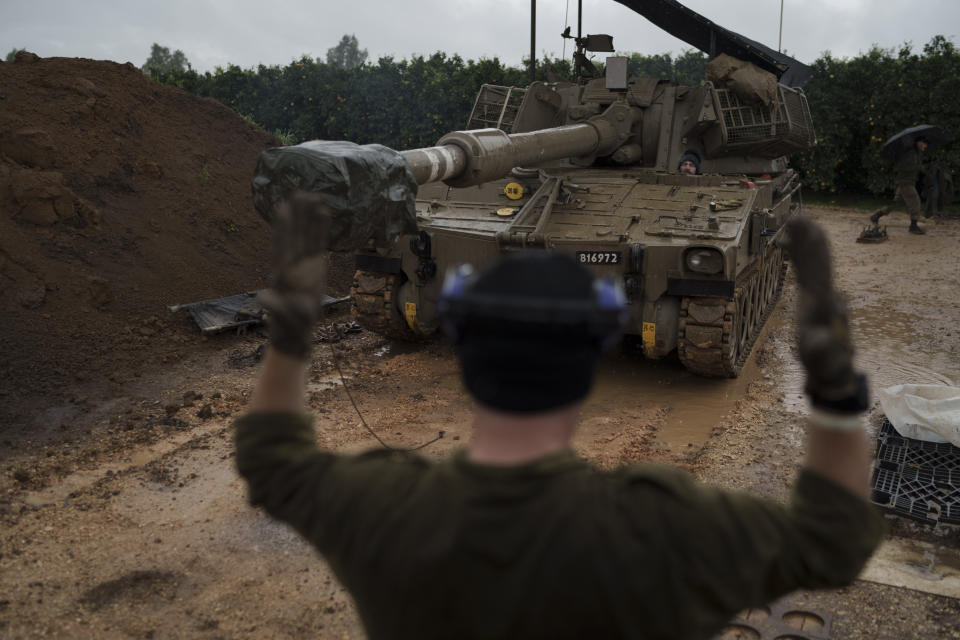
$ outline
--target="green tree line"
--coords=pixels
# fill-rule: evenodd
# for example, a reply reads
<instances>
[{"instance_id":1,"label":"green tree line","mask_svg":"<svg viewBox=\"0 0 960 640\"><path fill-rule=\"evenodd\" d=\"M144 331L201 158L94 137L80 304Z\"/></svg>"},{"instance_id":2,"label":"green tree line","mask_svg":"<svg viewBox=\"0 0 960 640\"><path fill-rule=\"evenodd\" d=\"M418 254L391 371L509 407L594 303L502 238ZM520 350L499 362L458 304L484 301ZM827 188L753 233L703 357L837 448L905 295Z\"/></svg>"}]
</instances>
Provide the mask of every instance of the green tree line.
<instances>
[{"instance_id":1,"label":"green tree line","mask_svg":"<svg viewBox=\"0 0 960 640\"><path fill-rule=\"evenodd\" d=\"M875 194L893 191L893 171L879 155L883 142L904 128L920 124L937 124L953 135L944 146L933 153L931 157L945 165L956 175L960 167L956 153L958 146L955 141L960 133L960 115L955 96L960 95L960 55L953 43L942 36L936 36L917 53L908 43L896 50L876 47L856 58L838 59L826 52L814 64L816 75L805 88L811 109L818 143L815 147L795 155L790 161L803 173L805 186L825 192L866 191Z\"/></svg>"},{"instance_id":2,"label":"green tree line","mask_svg":"<svg viewBox=\"0 0 960 640\"><path fill-rule=\"evenodd\" d=\"M283 134L285 143L313 139L348 139L362 144L376 142L400 149L433 145L442 134L465 126L481 83L523 87L530 81L528 68L506 65L498 59L467 60L440 52L401 60L386 56L371 64L353 36L345 36L339 45L328 50L326 61L305 56L285 66L275 65L244 69L234 65L201 74L186 64L178 68L149 65L145 70L157 80L205 97L215 98L266 129ZM836 58L827 52L813 64L817 75L805 86L817 135L817 145L791 158L808 188L822 192L854 191L878 194L892 190L892 170L878 155L883 141L901 129L920 123L935 124L960 134L960 111L953 106L954 96L960 94L960 55L951 41L937 35L917 53L908 43L897 50L876 48L854 58ZM681 84L698 85L704 81L707 57L694 49L676 56L628 54L631 75L671 78ZM537 61L537 80L573 79L570 61L546 58ZM960 167L953 154L954 144L948 143L934 155L956 173Z\"/></svg>"},{"instance_id":3,"label":"green tree line","mask_svg":"<svg viewBox=\"0 0 960 640\"><path fill-rule=\"evenodd\" d=\"M376 142L399 149L433 145L444 132L465 127L480 86L485 83L525 87L530 76L527 69L507 66L497 59L468 60L438 52L428 57L416 56L406 61L384 56L375 63L349 67L304 56L284 67L261 65L254 69L244 69L234 65L203 73L188 69L167 72L149 71L155 79L202 96L215 98L268 130L288 133L296 140L319 139L347 139L362 144ZM570 62L553 60L548 62L551 72L570 77ZM539 66L538 79L547 80L547 64Z\"/></svg>"}]
</instances>

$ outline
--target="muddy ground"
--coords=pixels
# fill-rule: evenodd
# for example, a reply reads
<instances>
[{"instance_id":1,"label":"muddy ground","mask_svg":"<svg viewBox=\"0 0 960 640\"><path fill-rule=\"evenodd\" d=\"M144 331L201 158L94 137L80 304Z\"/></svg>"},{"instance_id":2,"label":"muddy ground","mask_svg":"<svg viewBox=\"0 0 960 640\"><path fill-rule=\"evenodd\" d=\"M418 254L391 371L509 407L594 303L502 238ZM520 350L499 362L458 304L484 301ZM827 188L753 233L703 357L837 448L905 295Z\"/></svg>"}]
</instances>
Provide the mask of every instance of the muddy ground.
<instances>
[{"instance_id":1,"label":"muddy ground","mask_svg":"<svg viewBox=\"0 0 960 640\"><path fill-rule=\"evenodd\" d=\"M66 387L19 429L3 431L0 468L0 637L138 638L208 637L363 638L352 602L317 555L288 530L246 505L244 487L234 470L230 422L245 409L264 339L256 333L203 338L185 317L168 314L160 303L147 312L160 320L151 324L169 356L160 363L149 357L119 378L86 380L76 391ZM793 284L790 278L761 342L739 380L706 380L688 375L675 360L652 363L620 354L604 360L597 385L586 406L576 445L581 455L603 466L651 460L683 465L705 481L785 500L803 451L801 374L791 352ZM810 208L810 212L825 225L834 243L840 284L848 292L861 362L876 384L960 381L960 259L960 219L930 223L927 237L908 236L906 215L890 216L888 243L868 246L853 242L866 218L865 212ZM467 440L470 410L450 348L440 344L414 349L362 331L318 342L308 398L321 444L348 452L373 446L342 386L332 352L367 423L385 440L396 446L416 446L444 431L444 437L423 450L427 457L444 456ZM843 590L795 595L797 602L829 615L833 638L960 638L960 592L954 598L862 580ZM960 537L955 528L922 526L890 518L893 535L924 541L947 551L960 549ZM881 418L875 407L869 419L874 429ZM330 321L347 324L350 316L340 313Z\"/></svg>"}]
</instances>

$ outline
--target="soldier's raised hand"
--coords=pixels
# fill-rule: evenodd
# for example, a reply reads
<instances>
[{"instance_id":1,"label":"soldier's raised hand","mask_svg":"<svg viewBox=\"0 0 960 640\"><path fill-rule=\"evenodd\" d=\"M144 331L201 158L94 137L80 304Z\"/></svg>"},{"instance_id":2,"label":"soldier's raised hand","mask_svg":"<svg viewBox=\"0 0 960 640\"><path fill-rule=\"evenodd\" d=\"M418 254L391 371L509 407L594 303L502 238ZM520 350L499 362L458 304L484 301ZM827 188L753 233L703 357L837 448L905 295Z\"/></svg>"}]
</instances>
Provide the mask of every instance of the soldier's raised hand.
<instances>
[{"instance_id":1,"label":"soldier's raised hand","mask_svg":"<svg viewBox=\"0 0 960 640\"><path fill-rule=\"evenodd\" d=\"M853 362L854 348L850 337L848 313L843 298L833 285L832 263L827 238L821 227L806 218L794 217L787 225L786 245L795 268L799 289L796 325L799 354L807 373L805 389L814 407L842 413L853 413L866 410L868 402L868 391L865 376L855 370Z\"/></svg>"},{"instance_id":2,"label":"soldier's raised hand","mask_svg":"<svg viewBox=\"0 0 960 640\"><path fill-rule=\"evenodd\" d=\"M258 299L269 313L268 322L271 344L276 351L300 359L308 358L311 347L312 328L322 314L322 305L326 287L326 277L328 260L326 248L330 221L328 210L315 194L302 193L293 195L290 199L277 205L273 222L273 274L271 287L260 294Z\"/></svg>"}]
</instances>

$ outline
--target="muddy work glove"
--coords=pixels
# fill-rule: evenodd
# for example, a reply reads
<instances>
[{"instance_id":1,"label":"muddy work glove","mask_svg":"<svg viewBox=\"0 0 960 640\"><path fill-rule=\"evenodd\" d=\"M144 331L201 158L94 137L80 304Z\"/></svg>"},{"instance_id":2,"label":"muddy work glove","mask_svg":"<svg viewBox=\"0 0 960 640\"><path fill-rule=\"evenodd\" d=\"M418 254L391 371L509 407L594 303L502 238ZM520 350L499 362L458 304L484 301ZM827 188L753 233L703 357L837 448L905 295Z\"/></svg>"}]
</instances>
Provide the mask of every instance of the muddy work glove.
<instances>
[{"instance_id":1,"label":"muddy work glove","mask_svg":"<svg viewBox=\"0 0 960 640\"><path fill-rule=\"evenodd\" d=\"M261 292L258 299L268 313L268 323L271 346L278 352L300 359L308 359L311 350L313 326L322 317L322 305L326 288L328 257L327 245L329 226L329 212L318 196L307 193L298 193L276 205L273 222L273 276L270 288Z\"/></svg>"},{"instance_id":2,"label":"muddy work glove","mask_svg":"<svg viewBox=\"0 0 960 640\"><path fill-rule=\"evenodd\" d=\"M839 292L833 287L832 264L827 239L821 227L807 219L796 217L787 224L787 248L795 268L799 289L799 298L796 322L799 357L807 372L805 389L814 408L834 413L852 414L864 411L868 408L868 389L866 377L854 369L853 360L854 351L849 332L849 321L845 303Z\"/></svg>"}]
</instances>

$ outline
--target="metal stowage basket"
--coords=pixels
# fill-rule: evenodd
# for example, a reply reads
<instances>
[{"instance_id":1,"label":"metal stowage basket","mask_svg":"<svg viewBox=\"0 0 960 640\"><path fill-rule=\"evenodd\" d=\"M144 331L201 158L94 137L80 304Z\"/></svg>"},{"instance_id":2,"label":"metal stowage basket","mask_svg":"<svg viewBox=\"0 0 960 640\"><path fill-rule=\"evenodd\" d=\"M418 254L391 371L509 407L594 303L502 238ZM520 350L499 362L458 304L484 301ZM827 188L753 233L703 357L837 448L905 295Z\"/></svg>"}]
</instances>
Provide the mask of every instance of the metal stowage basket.
<instances>
[{"instance_id":1,"label":"metal stowage basket","mask_svg":"<svg viewBox=\"0 0 960 640\"><path fill-rule=\"evenodd\" d=\"M778 85L776 101L770 106L746 104L734 93L727 89L713 89L715 107L719 116L721 132L718 146L711 150L711 155L755 155L773 158L789 154L811 147L816 141L809 106L802 90Z\"/></svg>"},{"instance_id":2,"label":"metal stowage basket","mask_svg":"<svg viewBox=\"0 0 960 640\"><path fill-rule=\"evenodd\" d=\"M509 133L513 133L513 125L524 96L526 92L525 88L512 87L483 84L476 100L467 125L467 129L497 128Z\"/></svg>"}]
</instances>

